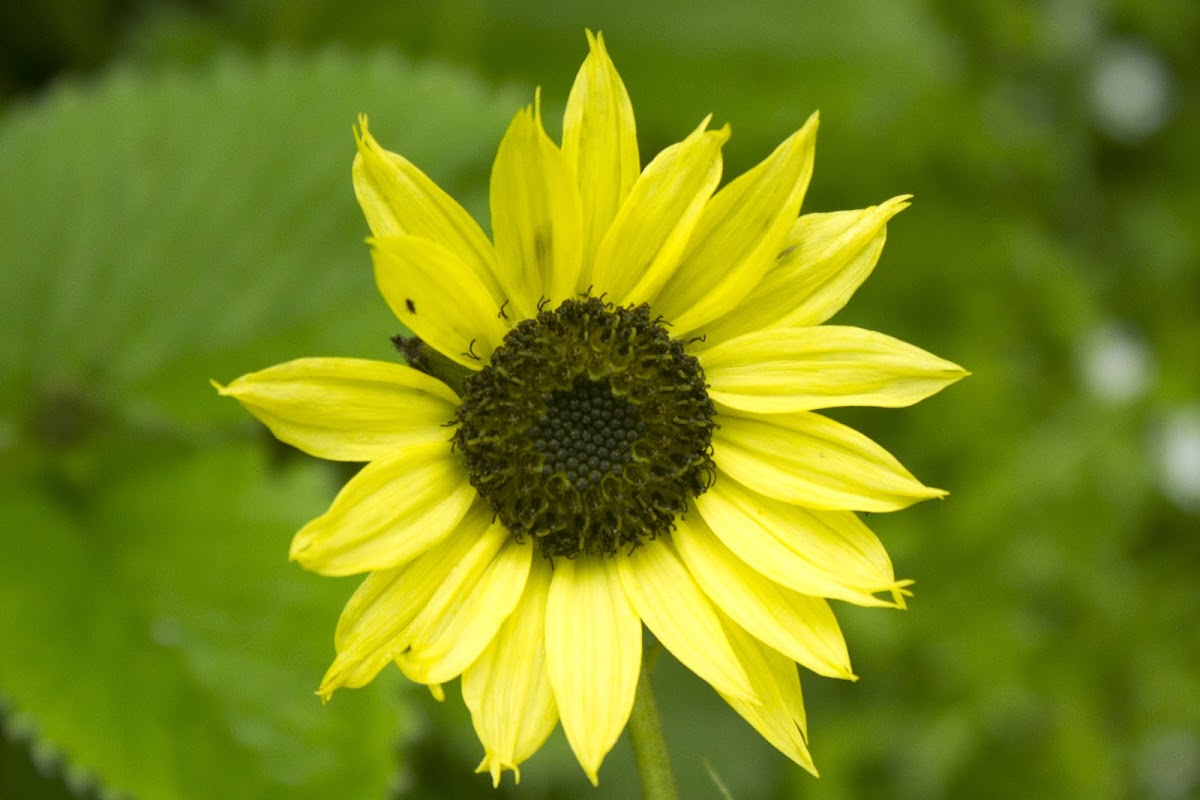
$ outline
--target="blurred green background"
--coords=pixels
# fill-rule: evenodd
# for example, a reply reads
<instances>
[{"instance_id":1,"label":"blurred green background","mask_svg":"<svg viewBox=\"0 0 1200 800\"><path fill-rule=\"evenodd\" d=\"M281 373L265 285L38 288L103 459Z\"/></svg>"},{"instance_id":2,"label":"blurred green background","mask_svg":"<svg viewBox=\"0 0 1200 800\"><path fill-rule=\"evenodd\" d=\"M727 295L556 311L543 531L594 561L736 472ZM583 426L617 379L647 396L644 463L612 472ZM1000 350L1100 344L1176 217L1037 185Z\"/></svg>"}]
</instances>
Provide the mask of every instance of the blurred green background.
<instances>
[{"instance_id":1,"label":"blurred green background","mask_svg":"<svg viewBox=\"0 0 1200 800\"><path fill-rule=\"evenodd\" d=\"M627 743L618 744L592 791L559 734L498 792L472 771L482 754L454 686L443 705L393 675L321 706L312 693L332 654L332 625L355 583L309 576L285 561L290 534L326 504L345 474L285 450L206 383L305 354L393 358L387 338L398 328L375 292L349 178L354 115L368 111L377 138L408 156L483 219L489 165L504 125L540 83L553 121L586 51L583 27L602 30L634 100L644 157L687 134L707 112L733 125L725 175L748 168L819 107L823 119L808 212L856 208L912 192L916 204L894 221L880 267L837 321L883 330L966 366L974 376L913 409L841 412L951 498L869 520L917 591L908 612L838 607L861 680L856 685L806 676L815 780L776 753L698 680L664 657L655 674L685 798L720 798L710 767L737 798L1200 798L1200 207L1200 6L1193 0L842 0L838 2L440 2L21 0L0 4L0 798L631 798L639 796Z\"/></svg>"}]
</instances>

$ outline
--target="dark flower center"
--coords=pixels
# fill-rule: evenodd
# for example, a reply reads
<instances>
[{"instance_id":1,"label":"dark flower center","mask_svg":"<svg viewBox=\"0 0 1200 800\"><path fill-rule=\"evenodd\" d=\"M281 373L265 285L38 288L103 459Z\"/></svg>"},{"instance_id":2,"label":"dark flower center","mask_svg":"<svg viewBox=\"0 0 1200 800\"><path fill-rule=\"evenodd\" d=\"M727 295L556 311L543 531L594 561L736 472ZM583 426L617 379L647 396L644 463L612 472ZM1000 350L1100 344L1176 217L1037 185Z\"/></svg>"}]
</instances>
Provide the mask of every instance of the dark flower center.
<instances>
[{"instance_id":1,"label":"dark flower center","mask_svg":"<svg viewBox=\"0 0 1200 800\"><path fill-rule=\"evenodd\" d=\"M464 457L470 481L489 504L497 517L518 541L531 536L546 557L572 557L582 554L610 555L671 531L676 517L713 482L711 451L714 410L698 360L684 352L683 343L670 337L661 321L650 318L648 305L621 309L592 296L565 302L513 327L484 369L467 377L453 442Z\"/></svg>"},{"instance_id":2,"label":"dark flower center","mask_svg":"<svg viewBox=\"0 0 1200 800\"><path fill-rule=\"evenodd\" d=\"M597 381L578 376L569 390L554 390L547 396L545 415L530 427L529 433L535 449L543 455L542 475L565 474L569 482L581 491L599 483L605 474L619 475L623 467L633 459L632 445L646 429L637 408L624 398L614 396L608 379Z\"/></svg>"}]
</instances>

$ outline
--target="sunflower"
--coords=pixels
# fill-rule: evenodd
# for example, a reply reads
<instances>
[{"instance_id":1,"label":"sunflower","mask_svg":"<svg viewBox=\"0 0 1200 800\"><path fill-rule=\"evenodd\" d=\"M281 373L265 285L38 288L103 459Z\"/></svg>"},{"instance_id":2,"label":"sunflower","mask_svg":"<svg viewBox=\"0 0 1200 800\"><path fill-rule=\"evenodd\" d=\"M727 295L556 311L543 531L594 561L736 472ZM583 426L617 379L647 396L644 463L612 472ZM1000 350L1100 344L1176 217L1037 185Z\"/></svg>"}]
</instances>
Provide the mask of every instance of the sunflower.
<instances>
[{"instance_id":1,"label":"sunflower","mask_svg":"<svg viewBox=\"0 0 1200 800\"><path fill-rule=\"evenodd\" d=\"M643 656L643 626L779 750L813 773L797 664L826 677L853 678L846 645L827 599L869 606L902 606L907 581L897 580L884 547L854 512L889 512L945 493L922 485L877 443L815 410L850 405L898 407L917 402L964 376L962 368L893 338L858 328L824 325L872 270L884 244L886 222L909 204L904 196L862 210L798 215L813 167L816 114L763 161L718 190L728 126L710 130L708 119L641 169L631 102L600 37L587 33L590 50L567 100L560 147L543 130L539 101L517 112L499 146L490 182L491 241L463 208L404 157L382 149L360 118L352 180L370 229L374 272L381 295L413 336L395 339L409 365L348 358L303 358L240 377L218 391L237 400L282 440L320 458L368 463L294 539L290 558L324 575L368 574L345 608L335 632L336 656L318 690L325 700L338 688L364 686L391 662L442 699L442 685L458 677L494 782L535 753L558 723L591 782L630 717Z\"/></svg>"}]
</instances>

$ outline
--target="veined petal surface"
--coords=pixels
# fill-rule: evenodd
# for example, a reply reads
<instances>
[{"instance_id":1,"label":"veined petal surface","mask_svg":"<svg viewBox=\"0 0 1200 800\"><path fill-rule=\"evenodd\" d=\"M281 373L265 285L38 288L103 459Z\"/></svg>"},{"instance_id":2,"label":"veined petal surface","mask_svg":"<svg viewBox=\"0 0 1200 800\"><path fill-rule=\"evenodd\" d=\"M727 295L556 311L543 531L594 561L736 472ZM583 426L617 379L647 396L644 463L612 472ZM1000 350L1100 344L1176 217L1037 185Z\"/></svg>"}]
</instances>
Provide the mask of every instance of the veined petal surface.
<instances>
[{"instance_id":1,"label":"veined petal surface","mask_svg":"<svg viewBox=\"0 0 1200 800\"><path fill-rule=\"evenodd\" d=\"M778 327L798 327L821 324L841 309L874 268L885 242L887 222L910 204L905 194L864 210L806 214L795 221L774 264L755 288L742 302L723 316L697 330L695 334L705 338L692 349L698 350L712 346L743 333Z\"/></svg>"},{"instance_id":2,"label":"veined petal surface","mask_svg":"<svg viewBox=\"0 0 1200 800\"><path fill-rule=\"evenodd\" d=\"M636 611L653 634L682 663L722 693L749 699L755 698L749 679L725 637L718 618L711 604L679 557L662 537L645 543L628 556L617 561L623 586Z\"/></svg>"},{"instance_id":3,"label":"veined petal surface","mask_svg":"<svg viewBox=\"0 0 1200 800\"><path fill-rule=\"evenodd\" d=\"M449 440L450 433L444 425L453 418L459 400L453 391L435 378L403 365L361 359L341 358L303 358L244 375L224 387L217 385L220 395L234 397L279 439L319 458L342 461L369 461L388 457L405 445Z\"/></svg>"},{"instance_id":4,"label":"veined petal surface","mask_svg":"<svg viewBox=\"0 0 1200 800\"><path fill-rule=\"evenodd\" d=\"M706 130L709 121L707 117L696 130L683 141L667 148L657 155L641 174L599 246L593 270L593 294L604 294L616 305L637 304L651 300L674 271L706 204L720 180L722 165L721 148L730 135L728 126L712 131Z\"/></svg>"},{"instance_id":5,"label":"veined petal surface","mask_svg":"<svg viewBox=\"0 0 1200 800\"><path fill-rule=\"evenodd\" d=\"M634 115L629 95L606 50L603 38L588 31L589 53L577 76L568 98L564 114L562 153L576 177L582 203L582 267L576 290L584 291L592 284L592 267L599 244L638 178L640 165Z\"/></svg>"},{"instance_id":6,"label":"veined petal surface","mask_svg":"<svg viewBox=\"0 0 1200 800\"><path fill-rule=\"evenodd\" d=\"M372 251L376 281L381 294L397 318L426 343L448 358L473 370L479 370L508 333L494 298L474 273L451 251L437 243L414 235L374 239Z\"/></svg>"},{"instance_id":7,"label":"veined petal surface","mask_svg":"<svg viewBox=\"0 0 1200 800\"><path fill-rule=\"evenodd\" d=\"M544 558L534 557L523 592L514 610L501 626L494 639L462 676L462 695L471 714L475 730L485 749L485 756L478 770L490 772L494 785L498 787L503 769L513 769L518 783L520 779L519 765L528 758L545 742L558 721L558 714L546 667L545 632L547 597L553 570Z\"/></svg>"},{"instance_id":8,"label":"veined petal surface","mask_svg":"<svg viewBox=\"0 0 1200 800\"><path fill-rule=\"evenodd\" d=\"M462 559L474 548L490 524L490 509L479 499L468 514L449 536L402 567L373 572L360 585L343 610L334 637L337 656L322 681L318 692L326 701L337 688L363 686L371 680L408 645L410 625Z\"/></svg>"},{"instance_id":9,"label":"veined petal surface","mask_svg":"<svg viewBox=\"0 0 1200 800\"><path fill-rule=\"evenodd\" d=\"M408 445L390 458L369 463L342 488L326 513L305 525L294 537L289 556L310 570L323 574L337 576L390 568L411 560L447 536L464 517L476 496L461 464L444 442Z\"/></svg>"},{"instance_id":10,"label":"veined petal surface","mask_svg":"<svg viewBox=\"0 0 1200 800\"><path fill-rule=\"evenodd\" d=\"M616 561L586 556L571 560L557 560L548 595L546 615L546 666L566 737L582 768L594 785L598 783L598 769L624 728L632 708L642 657L642 625L618 579Z\"/></svg>"},{"instance_id":11,"label":"veined petal surface","mask_svg":"<svg viewBox=\"0 0 1200 800\"><path fill-rule=\"evenodd\" d=\"M533 546L530 542L519 543L510 540L508 532L498 522L491 525L468 554L460 560L409 628L410 640L408 648L396 656L397 663L408 679L425 684L439 684L447 682L460 675L492 640L501 624L512 611L520 597L530 568Z\"/></svg>"},{"instance_id":12,"label":"veined petal surface","mask_svg":"<svg viewBox=\"0 0 1200 800\"><path fill-rule=\"evenodd\" d=\"M769 497L816 509L883 512L901 509L921 500L945 495L944 491L923 486L889 453L867 437L849 427L811 412L799 412L755 418L728 413L719 414L719 427L712 436L715 465L741 483Z\"/></svg>"},{"instance_id":13,"label":"veined petal surface","mask_svg":"<svg viewBox=\"0 0 1200 800\"><path fill-rule=\"evenodd\" d=\"M818 774L807 746L807 725L797 667L791 660L756 639L728 617L721 614L724 628L729 639L754 684L757 702L749 702L738 697L723 696L727 703L774 746L796 763L814 775Z\"/></svg>"},{"instance_id":14,"label":"veined petal surface","mask_svg":"<svg viewBox=\"0 0 1200 800\"><path fill-rule=\"evenodd\" d=\"M826 325L798 328L781 328L744 334L703 351L698 355L710 385L709 396L715 401L730 408L766 414L800 411L839 406L868 406L899 407L914 404L967 375L964 370L917 347L877 332L852 327Z\"/></svg>"},{"instance_id":15,"label":"veined petal surface","mask_svg":"<svg viewBox=\"0 0 1200 800\"><path fill-rule=\"evenodd\" d=\"M506 299L495 276L495 254L490 241L468 212L413 164L400 155L384 150L370 133L365 115L360 117L355 137L358 149L352 169L355 194L374 237L381 238L405 235L413 235L436 242L450 250L471 270L492 295L498 307Z\"/></svg>"},{"instance_id":16,"label":"veined petal surface","mask_svg":"<svg viewBox=\"0 0 1200 800\"><path fill-rule=\"evenodd\" d=\"M903 588L909 581L896 581L891 562L882 544L872 531L852 512L814 510L766 497L743 486L725 473L719 472L714 486L695 500L695 506L711 531L736 555L754 569L777 583L804 594L838 599L864 606L902 605ZM882 591L893 595L891 602L875 597Z\"/></svg>"},{"instance_id":17,"label":"veined petal surface","mask_svg":"<svg viewBox=\"0 0 1200 800\"><path fill-rule=\"evenodd\" d=\"M821 675L838 678L853 678L846 644L832 611L824 599L801 594L777 584L753 569L722 544L697 515L679 519L673 541L684 563L712 603L756 637L793 660Z\"/></svg>"},{"instance_id":18,"label":"veined petal surface","mask_svg":"<svg viewBox=\"0 0 1200 800\"><path fill-rule=\"evenodd\" d=\"M655 311L671 321L673 334L680 337L734 307L754 289L774 262L798 214L812 174L818 116L814 113L802 128L783 142L770 156L717 192L706 206L678 268L655 298Z\"/></svg>"},{"instance_id":19,"label":"veined petal surface","mask_svg":"<svg viewBox=\"0 0 1200 800\"><path fill-rule=\"evenodd\" d=\"M515 311L515 319L535 316L540 298L547 297L554 306L575 294L582 261L582 213L580 195L574 174L560 150L546 134L542 125L539 101L534 108L527 107L518 112L501 142L491 174L490 193L492 227L499 267L498 276Z\"/></svg>"}]
</instances>

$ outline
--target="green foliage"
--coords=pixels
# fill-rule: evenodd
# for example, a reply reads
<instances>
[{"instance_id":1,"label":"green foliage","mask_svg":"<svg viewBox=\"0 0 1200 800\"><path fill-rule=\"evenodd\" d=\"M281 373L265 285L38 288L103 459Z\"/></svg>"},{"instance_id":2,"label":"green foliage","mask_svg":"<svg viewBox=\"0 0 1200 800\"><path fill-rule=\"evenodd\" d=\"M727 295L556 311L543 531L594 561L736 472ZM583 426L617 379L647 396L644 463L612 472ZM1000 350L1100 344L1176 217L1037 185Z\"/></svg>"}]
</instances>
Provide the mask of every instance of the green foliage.
<instances>
[{"instance_id":1,"label":"green foliage","mask_svg":"<svg viewBox=\"0 0 1200 800\"><path fill-rule=\"evenodd\" d=\"M0 368L9 377L0 391L9 405L44 388L84 383L92 399L118 400L128 408L191 419L243 419L236 407L195 391L186 378L228 377L277 359L315 352L386 353L394 321L375 295L363 237L367 232L354 203L348 172L354 151L350 130L357 113L373 112L375 133L452 188L471 185L463 200L478 203L480 177L486 176L495 137L512 101L495 102L450 70L431 68L415 73L394 58L329 56L312 61L277 55L258 67L238 58L221 58L196 76L181 71L148 77L132 66L119 70L97 86L66 85L40 106L13 111L0 139L0 179L7 188L0 202L6 248L0 278L0 314L6 329L0 341Z\"/></svg>"},{"instance_id":2,"label":"green foliage","mask_svg":"<svg viewBox=\"0 0 1200 800\"><path fill-rule=\"evenodd\" d=\"M303 576L281 563L289 530L320 507L334 484L306 465L264 460L255 426L203 384L302 354L385 356L396 325L374 294L348 178L350 122L365 110L380 141L407 155L480 213L489 162L506 119L533 91L497 96L441 63L450 61L489 81L543 84L551 126L585 50L582 27L603 30L633 97L644 156L679 138L709 111L733 126L725 174L746 169L819 107L823 121L808 211L858 207L912 191L916 205L895 220L880 268L838 319L909 339L974 371L972 378L911 410L853 410L838 414L887 446L927 482L952 490L948 500L869 519L917 592L907 613L838 607L861 682L805 678L813 749L820 781L786 763L693 676L663 658L656 680L684 797L721 798L702 765L707 759L735 798L1188 798L1200 791L1200 655L1193 635L1200 498L1174 488L1163 454L1179 431L1200 425L1200 233L1200 162L1193 145L1200 130L1200 11L1188 0L999 4L981 0L848 0L836 4L676 2L509 3L469 0L411 4L218 0L205 6L166 6L129 20L124 41L80 45L72 64L117 47L133 65L9 108L0 133L0 503L6 558L0 562L0 686L10 725L116 789L119 775L172 781L170 753L208 753L203 796L383 796L396 711L377 688L341 693L323 710L307 696L329 654L329 632L348 585ZM402 701L406 717L429 713L424 735L402 741L403 797L629 798L637 792L624 742L604 765L599 791L589 789L559 734L497 793L472 771L480 752L454 686L441 706L419 693ZM1162 121L1131 137L1097 98L1105 69L1133 65L1164 82L1116 94L1122 102L1165 91ZM320 50L333 41L353 53L388 45L428 64L417 71L385 56L278 56ZM152 742L153 767L134 771L129 741ZM354 768L354 780L331 793L321 781ZM233 44L252 56L211 60Z\"/></svg>"},{"instance_id":3,"label":"green foliage","mask_svg":"<svg viewBox=\"0 0 1200 800\"><path fill-rule=\"evenodd\" d=\"M326 710L314 698L313 687L327 660L327 638L346 584L324 585L289 566L280 556L293 529L318 510L328 482L310 464L268 476L262 457L242 446L228 446L184 459L139 455L109 467L83 497L63 497L64 487L37 481L9 482L0 496L9 533L8 554L0 568L0 603L18 612L4 615L0 631L6 646L0 664L0 685L11 700L15 730L54 746L77 772L135 796L169 798L334 796L341 787L366 796L379 796L393 772L398 709L377 691L359 695Z\"/></svg>"},{"instance_id":4,"label":"green foliage","mask_svg":"<svg viewBox=\"0 0 1200 800\"><path fill-rule=\"evenodd\" d=\"M0 691L10 732L62 764L76 786L93 784L143 798L379 797L395 782L403 716L385 684L351 694L322 709L313 692L332 653L332 625L353 584L308 576L285 561L289 535L326 505L336 485L324 467L294 463L208 387L208 381L312 352L385 356L396 324L374 296L360 218L348 183L354 114L371 109L374 129L449 186L477 185L511 104L446 68L413 69L392 56L220 60L198 71L149 75L129 66L92 85L64 86L37 104L12 111L0 132L0 238L6 243L0 261L0 516L5 556L0 562Z\"/></svg>"}]
</instances>

